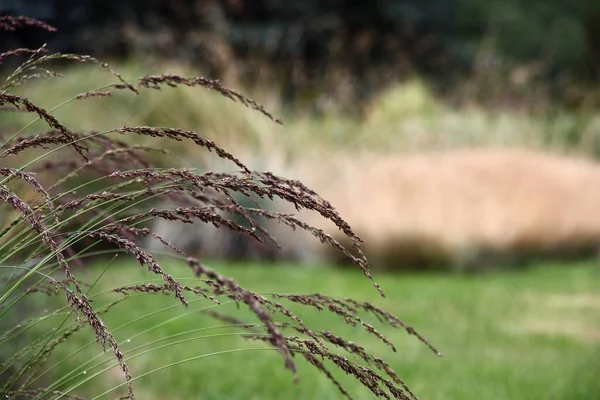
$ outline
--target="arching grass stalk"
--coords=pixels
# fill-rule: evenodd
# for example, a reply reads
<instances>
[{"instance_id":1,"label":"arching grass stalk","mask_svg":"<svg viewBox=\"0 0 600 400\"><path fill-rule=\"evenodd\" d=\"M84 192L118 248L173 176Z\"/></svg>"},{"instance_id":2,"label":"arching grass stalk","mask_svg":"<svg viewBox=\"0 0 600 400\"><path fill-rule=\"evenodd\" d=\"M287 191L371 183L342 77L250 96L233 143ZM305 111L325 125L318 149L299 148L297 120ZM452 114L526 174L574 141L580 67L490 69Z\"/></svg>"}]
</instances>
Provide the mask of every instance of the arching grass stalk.
<instances>
[{"instance_id":1,"label":"arching grass stalk","mask_svg":"<svg viewBox=\"0 0 600 400\"><path fill-rule=\"evenodd\" d=\"M261 113L275 123L282 123L256 102L214 80L168 74L143 76L133 83L127 82L107 65L91 57L68 54L49 54L43 45L38 49L18 49L0 54L0 60L21 55L29 56L0 87L0 112L17 109L34 115L36 119L22 128L8 134L0 149L0 213L16 216L0 234L0 263L8 273L0 294L0 324L10 325L13 319L30 320L33 293L60 294L63 302L55 306L59 320L54 329L35 337L32 333L50 319L31 319L32 329L17 329L18 337L2 342L0 360L20 361L5 372L10 375L0 390L0 396L11 398L72 398L80 387L107 369L88 374L76 382L78 367L64 377L52 376L56 366L70 361L91 342L60 360L53 358L56 349L65 343L71 343L79 330L90 327L103 352L109 348L124 378L123 384L108 388L94 398L99 398L125 385L127 389L126 398L136 399L133 382L150 372L133 377L126 362L149 352L161 350L179 343L227 335L262 342L279 354L287 370L296 375L295 354L302 354L309 363L327 376L345 397L351 397L319 359L326 359L334 367L351 375L379 398L416 398L387 363L333 332L313 329L280 300L313 310L326 311L331 318L341 317L348 325L362 328L395 352L393 343L359 315L366 313L395 328L402 328L439 353L410 326L372 304L350 299L336 299L323 294L261 294L242 286L174 246L152 231L152 221L160 219L175 223L205 223L275 245L277 241L255 220L262 218L307 231L326 244L334 247L358 266L383 297L385 293L373 279L368 262L361 249L361 240L331 205L302 183L265 172L252 171L240 160L215 143L194 132L170 127L124 126L97 132L77 132L62 124L52 113L73 98L47 110L11 91L20 84L39 78L52 78L56 74L41 67L54 59L97 64L114 75L120 83L77 95L76 100L110 96L114 91L127 90L140 95L144 90L183 86L207 89ZM104 321L114 307L136 307L127 301L133 294L143 296L157 294L173 296L186 309L193 301L211 301L204 316L247 328L248 333L227 333L177 340L178 334L167 336L168 342L154 347L159 341L149 341L150 348L135 354L123 353L114 333L162 311L155 310L115 328ZM182 168L155 168L148 148L117 139L118 135L184 142L205 149L238 168L230 172L203 172ZM120 283L110 292L121 297L102 306L97 300L100 294L89 294L113 261L100 271L92 267L97 260L83 255L99 254L100 245L126 256L130 256L160 280L131 284ZM258 201L278 199L294 205L297 210L312 210L331 222L348 237L351 248L346 248L325 232L301 221L295 216L262 209ZM159 241L184 261L193 277L193 286L188 286L165 270L154 254L140 245L147 236ZM0 16L0 29L15 29L25 25L51 30L48 25L30 18ZM213 311L228 303L243 307L255 319L250 322L240 321L237 309L227 314ZM257 349L245 348L213 352L162 366L152 371L216 355ZM20 137L40 119L49 127L30 136ZM351 353L358 361L350 362L333 352L334 347ZM84 365L96 369L104 366L94 358ZM90 286L83 279L84 273L97 275ZM14 351L8 345L19 341L25 343ZM168 209L157 207L166 201L176 205ZM138 337L155 328L147 328L131 336ZM41 375L37 373L48 361L50 365Z\"/></svg>"}]
</instances>

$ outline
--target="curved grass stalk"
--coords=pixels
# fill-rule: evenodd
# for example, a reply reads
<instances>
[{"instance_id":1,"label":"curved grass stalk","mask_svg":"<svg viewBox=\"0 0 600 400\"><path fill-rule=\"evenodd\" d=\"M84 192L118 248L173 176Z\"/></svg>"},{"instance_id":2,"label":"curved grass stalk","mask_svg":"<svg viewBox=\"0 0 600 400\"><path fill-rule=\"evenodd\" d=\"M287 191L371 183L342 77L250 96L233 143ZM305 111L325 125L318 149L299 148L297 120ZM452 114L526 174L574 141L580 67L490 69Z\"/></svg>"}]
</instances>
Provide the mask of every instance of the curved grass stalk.
<instances>
[{"instance_id":1,"label":"curved grass stalk","mask_svg":"<svg viewBox=\"0 0 600 400\"><path fill-rule=\"evenodd\" d=\"M42 356L50 342L54 337L60 330L70 317L75 310L71 307L69 311L63 320L59 325L48 337L40 348L37 354L29 359L25 365L21 369L20 373L14 375L11 379L12 383L8 382L3 388L3 391L7 391L11 389L12 385L18 381L27 371L32 365L39 365L38 358ZM109 267L112 263L106 266L103 271L96 280L93 284L88 290L88 295L89 292L98 281L103 274Z\"/></svg>"},{"instance_id":2,"label":"curved grass stalk","mask_svg":"<svg viewBox=\"0 0 600 400\"><path fill-rule=\"evenodd\" d=\"M192 357L165 365L142 374L137 375L136 377L132 378L132 382L149 375L174 366L197 360L220 355L250 351L276 351L276 349L255 347L256 348L244 348L225 350L206 354ZM96 400L125 385L125 383L116 386L92 398L91 400ZM81 383L82 384L92 379L96 376L114 367L114 364L113 366L106 368L90 377ZM76 389L76 387L66 390L63 395L56 397L57 400L63 397L67 394Z\"/></svg>"},{"instance_id":3,"label":"curved grass stalk","mask_svg":"<svg viewBox=\"0 0 600 400\"><path fill-rule=\"evenodd\" d=\"M90 367L87 367L88 365L102 357L105 354L98 354L72 370L68 373L64 375L59 379L55 380L49 388L49 390L55 390L66 382L66 380L73 376L78 374L80 370L85 369L86 371L94 369L110 360L103 361ZM229 325L222 325L195 329L182 332L150 342L148 342L135 348L128 350L131 351L139 349L155 343L192 333L225 328L232 327L242 327L248 325L238 324L231 324ZM46 371L39 375L35 380L39 379L44 375L50 373L53 369L58 367L65 362L90 346L93 342L86 344L51 366ZM128 344L137 337L141 336L141 334L137 334L130 337L127 341ZM145 331L148 332L155 328L154 327ZM177 318L173 318L168 321L171 322ZM255 325L260 327L260 324ZM162 323L157 325L163 325Z\"/></svg>"},{"instance_id":4,"label":"curved grass stalk","mask_svg":"<svg viewBox=\"0 0 600 400\"><path fill-rule=\"evenodd\" d=\"M54 255L51 253L45 257L27 274L17 281L9 291L0 298L0 304L2 304L6 299L11 294L28 278L42 265L43 265L52 259ZM88 225L95 226L99 225L106 220L116 215L117 213L106 216L103 220L90 221L82 226L81 233L89 233L84 230ZM59 252L87 236L84 234L80 234L76 240L67 240L62 243L59 248ZM124 208L117 212L121 212L140 204L145 201L150 199L150 198L159 196L161 194L157 194L143 199ZM81 215L76 214L66 219L61 221L61 224L65 224ZM97 208L115 200L111 199L104 202L106 203L96 205ZM15 249L11 255L15 254L21 249ZM140 190L139 195L146 192ZM35 235L34 239L39 239L39 237ZM116 208L118 204L112 207L112 209ZM107 211L111 211L110 207Z\"/></svg>"},{"instance_id":5,"label":"curved grass stalk","mask_svg":"<svg viewBox=\"0 0 600 400\"><path fill-rule=\"evenodd\" d=\"M237 332L235 333L226 333L206 335L193 337L172 342L159 346L151 348L135 354L131 354L125 353L126 357L126 362L136 358L150 353L156 351L179 344L208 339L223 337L241 337L249 335L245 332ZM107 359L91 366L88 368L84 369L83 374L87 375L91 371L95 370L112 361L111 359ZM69 375L67 375L65 380L60 382L60 384L68 384L71 380L75 379L83 367L81 365L77 370L73 370ZM96 373L90 376L90 378L94 378L114 367L114 366L111 362L111 365L102 369ZM134 349L130 349L129 352L146 347L152 344L169 339L169 338L159 340L147 343ZM65 395L71 391L76 389L78 385L76 385L65 391ZM263 335L264 337L268 337L267 335Z\"/></svg>"}]
</instances>

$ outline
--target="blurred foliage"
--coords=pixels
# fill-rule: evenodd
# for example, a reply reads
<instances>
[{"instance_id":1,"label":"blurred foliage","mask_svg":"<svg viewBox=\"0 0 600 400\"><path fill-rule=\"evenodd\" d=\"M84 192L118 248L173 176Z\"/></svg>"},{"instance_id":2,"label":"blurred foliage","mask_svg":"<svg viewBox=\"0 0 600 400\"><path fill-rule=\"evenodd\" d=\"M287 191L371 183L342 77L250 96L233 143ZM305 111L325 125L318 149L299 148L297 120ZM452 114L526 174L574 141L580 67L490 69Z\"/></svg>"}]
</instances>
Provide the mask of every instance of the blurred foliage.
<instances>
[{"instance_id":1,"label":"blurred foliage","mask_svg":"<svg viewBox=\"0 0 600 400\"><path fill-rule=\"evenodd\" d=\"M450 93L460 88L466 77L481 76L482 69L496 80L510 83L500 88L510 91L511 85L540 84L547 88L541 96L578 106L585 101L577 87L588 89L590 84L598 82L600 67L600 3L587 0L552 0L541 2L518 0L320 0L291 1L275 0L178 0L171 1L143 0L4 0L0 5L0 13L24 14L43 19L59 28L59 32L48 44L56 51L89 52L101 56L157 56L194 62L212 76L246 82L280 84L285 98L292 100L308 100L319 108L328 105L320 103L365 99L392 81L403 80L415 73L428 77L440 91ZM37 32L30 30L19 36L5 36L0 44L2 48L18 43L35 47L42 41Z\"/></svg>"}]
</instances>

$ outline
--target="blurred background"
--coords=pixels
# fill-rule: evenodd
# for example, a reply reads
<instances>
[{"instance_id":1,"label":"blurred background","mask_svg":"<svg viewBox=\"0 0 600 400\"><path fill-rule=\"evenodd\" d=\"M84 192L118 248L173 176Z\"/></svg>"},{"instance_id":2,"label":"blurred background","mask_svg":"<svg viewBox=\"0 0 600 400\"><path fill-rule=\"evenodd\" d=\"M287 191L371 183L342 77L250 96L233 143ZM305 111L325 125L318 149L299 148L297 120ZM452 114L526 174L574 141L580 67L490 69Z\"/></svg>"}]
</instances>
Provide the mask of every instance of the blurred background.
<instances>
[{"instance_id":1,"label":"blurred background","mask_svg":"<svg viewBox=\"0 0 600 400\"><path fill-rule=\"evenodd\" d=\"M150 1L62 1L3 0L0 13L36 17L56 26L59 32L50 35L36 28L3 33L2 49L47 45L51 51L87 54L106 60L127 78L166 72L212 77L264 104L287 123L282 127L204 91L181 89L149 94L142 103L123 96L111 102L96 98L84 118L67 106L57 111L64 122L79 129L106 129L125 124L161 125L195 130L236 153L253 168L303 180L333 203L365 240L374 265L401 268L485 268L489 264L522 264L540 255L588 257L596 253L600 231L600 214L594 211L600 192L595 182L600 171L593 161L600 155L600 120L598 116L600 65L600 5L587 1L397 1ZM190 251L206 257L313 259L332 260L336 255L318 254L309 238L298 235L287 241L286 251L272 253L236 237L202 240L204 229L184 231L161 225L155 228ZM111 82L112 77L100 69L74 67L68 75L29 95L45 105ZM210 169L230 168L183 144L175 150L182 165Z\"/></svg>"},{"instance_id":2,"label":"blurred background","mask_svg":"<svg viewBox=\"0 0 600 400\"><path fill-rule=\"evenodd\" d=\"M466 366L436 385L428 371L446 375L452 363L434 365L410 361L406 372L430 398L526 398L587 399L600 398L600 386L587 377L600 372L599 362L585 358L600 343L600 299L597 260L600 243L600 34L600 2L585 0L321 0L288 1L278 0L2 0L0 14L33 16L59 28L55 34L33 28L1 33L0 50L47 45L50 51L89 54L108 62L128 80L148 74L173 73L219 79L227 86L248 95L285 121L282 127L207 90L183 88L146 92L140 100L126 94L69 104L54 112L60 121L74 129L99 130L125 125L154 125L190 129L226 148L252 168L303 181L331 203L365 241L365 251L398 308L404 292L411 303L404 310L450 348L462 342ZM328 266L346 263L339 255L307 236L263 221L284 247L279 251L210 227L155 223L153 229L191 254L214 262L252 261L259 269L271 263ZM70 63L58 66L64 77L19 87L19 92L48 109L75 95L113 83L115 78L101 69ZM169 144L172 156L157 163L211 170L233 170L234 166L191 146ZM14 132L30 120L17 115L2 115L0 133ZM302 218L343 240L332 227L313 214L301 212ZM326 286L334 291L353 288L342 271L327 272L340 286ZM484 385L475 397L470 397L456 373L473 379L468 385ZM427 302L422 293L446 306L425 318ZM447 271L487 272L483 274L444 278ZM247 278L263 283L275 278L267 272ZM275 201L262 204L279 211L293 211ZM445 322L452 326L447 337L436 330ZM297 277L312 292L320 284ZM139 143L157 145L157 141L138 138ZM149 249L162 250L155 242L146 243ZM500 317L503 328L492 324ZM16 66L6 62L4 72Z\"/></svg>"}]
</instances>

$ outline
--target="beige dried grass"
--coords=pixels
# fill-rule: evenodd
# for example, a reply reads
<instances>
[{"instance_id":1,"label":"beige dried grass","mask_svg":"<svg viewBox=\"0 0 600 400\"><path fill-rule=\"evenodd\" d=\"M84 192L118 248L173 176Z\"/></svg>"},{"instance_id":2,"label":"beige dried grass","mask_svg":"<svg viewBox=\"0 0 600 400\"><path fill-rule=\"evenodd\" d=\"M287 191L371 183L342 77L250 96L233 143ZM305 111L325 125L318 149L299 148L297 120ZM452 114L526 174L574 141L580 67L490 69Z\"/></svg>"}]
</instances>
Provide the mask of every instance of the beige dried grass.
<instances>
[{"instance_id":1,"label":"beige dried grass","mask_svg":"<svg viewBox=\"0 0 600 400\"><path fill-rule=\"evenodd\" d=\"M374 154L337 160L338 167L329 169L327 173L321 168L311 176L305 175L301 178L319 192L343 215L367 243L365 248L375 265L414 264L449 263L463 265L494 255L518 256L549 253L561 254L578 253L595 248L600 236L600 185L600 165L583 159L527 150L503 149L474 149L400 156L383 156ZM331 226L319 226L331 232ZM328 253L325 258L333 257Z\"/></svg>"}]
</instances>

